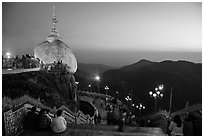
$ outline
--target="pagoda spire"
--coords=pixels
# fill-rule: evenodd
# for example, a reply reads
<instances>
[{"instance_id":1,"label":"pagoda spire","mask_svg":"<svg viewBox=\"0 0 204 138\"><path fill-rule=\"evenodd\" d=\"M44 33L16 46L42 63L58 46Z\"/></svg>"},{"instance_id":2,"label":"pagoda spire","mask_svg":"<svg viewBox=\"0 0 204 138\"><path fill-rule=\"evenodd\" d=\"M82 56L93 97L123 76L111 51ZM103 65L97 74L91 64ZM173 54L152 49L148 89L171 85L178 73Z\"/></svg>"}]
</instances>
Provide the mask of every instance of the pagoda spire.
<instances>
[{"instance_id":1,"label":"pagoda spire","mask_svg":"<svg viewBox=\"0 0 204 138\"><path fill-rule=\"evenodd\" d=\"M52 10L53 14L52 19L52 28L50 34L47 39L47 40L51 42L57 37L59 37L59 35L56 28L56 23L58 22L55 15L55 6L53 6Z\"/></svg>"}]
</instances>

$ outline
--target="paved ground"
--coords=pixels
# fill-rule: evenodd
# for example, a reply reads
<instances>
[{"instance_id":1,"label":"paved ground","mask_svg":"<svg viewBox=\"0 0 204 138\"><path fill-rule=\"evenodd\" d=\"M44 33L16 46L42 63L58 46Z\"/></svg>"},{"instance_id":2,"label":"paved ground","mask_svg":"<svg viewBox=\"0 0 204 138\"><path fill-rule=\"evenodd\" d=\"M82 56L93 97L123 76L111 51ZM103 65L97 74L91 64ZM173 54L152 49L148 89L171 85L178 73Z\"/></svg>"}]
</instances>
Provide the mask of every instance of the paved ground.
<instances>
[{"instance_id":1,"label":"paved ground","mask_svg":"<svg viewBox=\"0 0 204 138\"><path fill-rule=\"evenodd\" d=\"M38 71L41 69L39 68L32 68L28 69L2 69L2 74L15 74L25 72Z\"/></svg>"},{"instance_id":2,"label":"paved ground","mask_svg":"<svg viewBox=\"0 0 204 138\"><path fill-rule=\"evenodd\" d=\"M71 124L67 127L69 128L64 132L60 134L54 134L53 132L49 131L39 131L25 130L21 133L18 135L23 136L164 136L167 134L164 134L162 130L160 128L156 128L138 127L125 127L123 132L118 132L118 126L97 125L81 124L77 125L75 124Z\"/></svg>"}]
</instances>

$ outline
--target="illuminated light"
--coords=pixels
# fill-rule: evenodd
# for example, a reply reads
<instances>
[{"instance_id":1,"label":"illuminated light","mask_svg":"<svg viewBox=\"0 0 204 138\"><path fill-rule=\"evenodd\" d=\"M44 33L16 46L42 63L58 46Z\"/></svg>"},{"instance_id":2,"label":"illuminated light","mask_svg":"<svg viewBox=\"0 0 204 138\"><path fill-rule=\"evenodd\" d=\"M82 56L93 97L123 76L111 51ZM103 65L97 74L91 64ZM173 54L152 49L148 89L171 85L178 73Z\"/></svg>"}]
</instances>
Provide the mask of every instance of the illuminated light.
<instances>
[{"instance_id":1,"label":"illuminated light","mask_svg":"<svg viewBox=\"0 0 204 138\"><path fill-rule=\"evenodd\" d=\"M74 82L77 84L79 84L79 82Z\"/></svg>"},{"instance_id":2,"label":"illuminated light","mask_svg":"<svg viewBox=\"0 0 204 138\"><path fill-rule=\"evenodd\" d=\"M132 106L135 106L133 103Z\"/></svg>"},{"instance_id":3,"label":"illuminated light","mask_svg":"<svg viewBox=\"0 0 204 138\"><path fill-rule=\"evenodd\" d=\"M160 97L163 97L163 94L161 92Z\"/></svg>"},{"instance_id":4,"label":"illuminated light","mask_svg":"<svg viewBox=\"0 0 204 138\"><path fill-rule=\"evenodd\" d=\"M142 104L140 102L140 107L142 107Z\"/></svg>"},{"instance_id":5,"label":"illuminated light","mask_svg":"<svg viewBox=\"0 0 204 138\"><path fill-rule=\"evenodd\" d=\"M106 88L104 89L109 90L109 87L107 86L104 87Z\"/></svg>"},{"instance_id":6,"label":"illuminated light","mask_svg":"<svg viewBox=\"0 0 204 138\"><path fill-rule=\"evenodd\" d=\"M136 107L137 108L139 108L138 104Z\"/></svg>"},{"instance_id":7,"label":"illuminated light","mask_svg":"<svg viewBox=\"0 0 204 138\"><path fill-rule=\"evenodd\" d=\"M118 94L118 91L115 92Z\"/></svg>"},{"instance_id":8,"label":"illuminated light","mask_svg":"<svg viewBox=\"0 0 204 138\"><path fill-rule=\"evenodd\" d=\"M88 87L91 87L91 85L88 85Z\"/></svg>"},{"instance_id":9,"label":"illuminated light","mask_svg":"<svg viewBox=\"0 0 204 138\"><path fill-rule=\"evenodd\" d=\"M151 95L154 93L151 91L148 93Z\"/></svg>"},{"instance_id":10,"label":"illuminated light","mask_svg":"<svg viewBox=\"0 0 204 138\"><path fill-rule=\"evenodd\" d=\"M127 97L124 99L128 101L128 98Z\"/></svg>"},{"instance_id":11,"label":"illuminated light","mask_svg":"<svg viewBox=\"0 0 204 138\"><path fill-rule=\"evenodd\" d=\"M145 106L143 106L143 109L145 109Z\"/></svg>"},{"instance_id":12,"label":"illuminated light","mask_svg":"<svg viewBox=\"0 0 204 138\"><path fill-rule=\"evenodd\" d=\"M155 92L159 95L160 93L160 91Z\"/></svg>"},{"instance_id":13,"label":"illuminated light","mask_svg":"<svg viewBox=\"0 0 204 138\"><path fill-rule=\"evenodd\" d=\"M97 81L100 81L100 76L97 75L95 78Z\"/></svg>"},{"instance_id":14,"label":"illuminated light","mask_svg":"<svg viewBox=\"0 0 204 138\"><path fill-rule=\"evenodd\" d=\"M153 95L153 97L156 97L157 96L155 92Z\"/></svg>"},{"instance_id":15,"label":"illuminated light","mask_svg":"<svg viewBox=\"0 0 204 138\"><path fill-rule=\"evenodd\" d=\"M12 55L8 52L5 54L8 56Z\"/></svg>"},{"instance_id":16,"label":"illuminated light","mask_svg":"<svg viewBox=\"0 0 204 138\"><path fill-rule=\"evenodd\" d=\"M159 85L159 90L162 90L164 87L164 85Z\"/></svg>"},{"instance_id":17,"label":"illuminated light","mask_svg":"<svg viewBox=\"0 0 204 138\"><path fill-rule=\"evenodd\" d=\"M158 88L156 86L155 91L158 91Z\"/></svg>"}]
</instances>

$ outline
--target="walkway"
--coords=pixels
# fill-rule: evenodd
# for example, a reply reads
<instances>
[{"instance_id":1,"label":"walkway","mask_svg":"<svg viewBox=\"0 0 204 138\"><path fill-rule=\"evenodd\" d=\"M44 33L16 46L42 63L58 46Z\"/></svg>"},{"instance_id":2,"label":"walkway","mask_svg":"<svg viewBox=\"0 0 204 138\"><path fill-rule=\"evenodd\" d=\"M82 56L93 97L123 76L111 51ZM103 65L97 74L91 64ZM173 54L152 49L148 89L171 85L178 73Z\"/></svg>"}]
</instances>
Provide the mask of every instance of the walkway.
<instances>
[{"instance_id":1,"label":"walkway","mask_svg":"<svg viewBox=\"0 0 204 138\"><path fill-rule=\"evenodd\" d=\"M67 131L63 132L65 133L57 134L52 133L54 132L48 131L38 131L26 130L21 133L20 136L166 136L160 128L142 127L126 127L124 128L124 132L118 132L118 126L99 125L81 124L69 124Z\"/></svg>"},{"instance_id":2,"label":"walkway","mask_svg":"<svg viewBox=\"0 0 204 138\"><path fill-rule=\"evenodd\" d=\"M26 72L37 71L41 70L39 69L41 68L31 68L29 69L2 69L2 74L14 74Z\"/></svg>"}]
</instances>

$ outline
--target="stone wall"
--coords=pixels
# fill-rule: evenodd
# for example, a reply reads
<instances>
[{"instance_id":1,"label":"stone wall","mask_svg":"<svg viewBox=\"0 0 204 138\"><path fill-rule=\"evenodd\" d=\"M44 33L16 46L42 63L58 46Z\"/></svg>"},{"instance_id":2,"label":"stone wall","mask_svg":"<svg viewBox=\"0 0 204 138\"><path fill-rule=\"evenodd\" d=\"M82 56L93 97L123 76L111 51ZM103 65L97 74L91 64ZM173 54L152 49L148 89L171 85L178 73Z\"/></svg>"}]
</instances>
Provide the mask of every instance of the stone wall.
<instances>
[{"instance_id":1,"label":"stone wall","mask_svg":"<svg viewBox=\"0 0 204 138\"><path fill-rule=\"evenodd\" d=\"M28 111L26 107L24 106L23 106L19 107L20 108L14 110L10 110L4 113L3 122L4 120L4 127L5 131L4 134L8 136L15 135L21 131L23 130L23 122L27 111Z\"/></svg>"}]
</instances>

